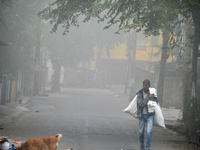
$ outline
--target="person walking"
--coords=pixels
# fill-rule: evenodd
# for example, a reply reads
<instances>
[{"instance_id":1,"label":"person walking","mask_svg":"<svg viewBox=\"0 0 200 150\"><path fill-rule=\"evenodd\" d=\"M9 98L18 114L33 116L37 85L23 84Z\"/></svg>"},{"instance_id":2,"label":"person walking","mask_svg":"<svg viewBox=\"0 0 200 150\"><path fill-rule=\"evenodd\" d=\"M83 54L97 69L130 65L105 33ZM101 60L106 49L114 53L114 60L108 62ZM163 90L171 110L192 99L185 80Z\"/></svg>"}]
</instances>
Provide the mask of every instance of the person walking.
<instances>
[{"instance_id":1,"label":"person walking","mask_svg":"<svg viewBox=\"0 0 200 150\"><path fill-rule=\"evenodd\" d=\"M150 85L150 81L147 79L146 78L143 82L143 87L139 92L138 90L137 97L137 114L139 118L139 134L140 146L140 150L144 150L145 148L144 141L145 125L146 123L146 130L147 134L146 141L146 150L149 150L150 148L152 132L153 127L154 115L156 113L152 112L148 112L148 108L147 104L150 100L158 103L157 97L154 96L154 94L151 94L149 89Z\"/></svg>"}]
</instances>

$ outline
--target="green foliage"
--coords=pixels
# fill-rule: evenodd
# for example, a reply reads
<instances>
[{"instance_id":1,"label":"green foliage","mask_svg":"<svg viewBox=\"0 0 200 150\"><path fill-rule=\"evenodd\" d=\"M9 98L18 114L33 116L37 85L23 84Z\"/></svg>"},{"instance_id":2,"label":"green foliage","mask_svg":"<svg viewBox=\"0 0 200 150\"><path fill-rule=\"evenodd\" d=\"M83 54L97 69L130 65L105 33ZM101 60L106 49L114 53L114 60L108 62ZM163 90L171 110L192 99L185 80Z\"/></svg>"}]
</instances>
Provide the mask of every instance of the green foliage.
<instances>
[{"instance_id":1,"label":"green foliage","mask_svg":"<svg viewBox=\"0 0 200 150\"><path fill-rule=\"evenodd\" d=\"M70 0L66 1L58 0L53 3L38 13L43 19L49 20L53 27L52 32L56 31L59 25L63 25L64 29L63 35L70 31L69 30L70 26L74 26L79 27L80 17L85 15L85 17L82 21L86 22L92 18L97 18L99 22L107 22L107 25L105 25L104 29L108 29L112 26L116 24L118 28L116 32L118 34L121 29L128 33L132 29L137 29L138 33L142 28L146 36L153 35L155 36L161 34L160 30L161 31L165 29L165 24L170 22L170 26L167 27L173 32L176 26L181 23L186 21L190 16L189 10L187 8L189 4L185 2L181 3L177 0L163 1L165 0L152 0L148 1L144 0L137 1L133 0L127 0L129 1L121 0L116 1L108 0L81 0L83 1L75 0ZM184 16L181 20L177 19L180 14Z\"/></svg>"},{"instance_id":2,"label":"green foliage","mask_svg":"<svg viewBox=\"0 0 200 150\"><path fill-rule=\"evenodd\" d=\"M79 27L80 21L87 22L93 18L97 18L97 22L106 22L106 23L103 29L110 29L112 25L112 27L117 25L119 27L115 31L118 35L121 30L128 32L132 29L136 29L137 32L139 32L143 29L144 34L147 36L152 35L156 36L162 33L161 31L168 30L173 33L177 27L179 25L188 19L184 17L178 18L182 6L179 1L170 0L170 2L161 0L149 1L143 0L139 1L131 0L126 1L122 0L115 1L109 0L84 0L80 1L76 0L70 0L66 1L58 0L53 3L38 13L42 18L49 21L53 25L52 32L56 32L60 24L64 29L63 35L70 31L71 26ZM172 49L177 45L178 41L172 40L173 45L171 45ZM108 45L111 43L106 41L103 43ZM165 24L169 24L167 28ZM186 9L183 14L185 13ZM100 43L99 42L94 43Z\"/></svg>"},{"instance_id":3,"label":"green foliage","mask_svg":"<svg viewBox=\"0 0 200 150\"><path fill-rule=\"evenodd\" d=\"M79 26L78 21L77 22L79 16L84 13L85 14L87 14L90 10L89 8L94 5L95 0L86 0L78 1L70 0L66 1L60 0L58 0L53 3L48 6L50 7L47 7L38 13L38 15L42 16L42 18L48 20L51 18L50 23L54 25L52 32L55 32L60 24L63 24L63 26L65 29L63 33L64 34L66 34L66 32L69 32L69 26L72 25L77 27Z\"/></svg>"},{"instance_id":4,"label":"green foliage","mask_svg":"<svg viewBox=\"0 0 200 150\"><path fill-rule=\"evenodd\" d=\"M3 3L0 6L0 14L2 22L6 26L1 26L0 31L0 39L7 43L9 43L9 46L4 47L0 46L0 55L2 59L1 58L0 74L9 73L16 75L19 69L30 69L34 62L33 58L34 54L35 42L36 18L36 13L32 13L34 12L34 7L28 5L34 3L30 1L26 1L20 0L22 1L13 2L8 6ZM14 7L9 7L10 5L13 6Z\"/></svg>"}]
</instances>

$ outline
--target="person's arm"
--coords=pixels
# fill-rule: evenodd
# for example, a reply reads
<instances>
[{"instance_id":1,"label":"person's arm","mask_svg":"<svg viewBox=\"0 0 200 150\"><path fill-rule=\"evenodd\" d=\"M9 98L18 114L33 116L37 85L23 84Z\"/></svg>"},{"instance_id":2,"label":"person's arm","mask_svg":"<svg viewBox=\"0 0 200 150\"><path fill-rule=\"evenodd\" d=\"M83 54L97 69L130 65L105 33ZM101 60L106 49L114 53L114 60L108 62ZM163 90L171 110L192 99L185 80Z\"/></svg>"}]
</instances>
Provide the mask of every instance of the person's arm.
<instances>
[{"instance_id":1,"label":"person's arm","mask_svg":"<svg viewBox=\"0 0 200 150\"><path fill-rule=\"evenodd\" d=\"M140 93L138 93L137 98L137 105L140 107L145 107L147 104L149 100L148 97L143 100L143 96L142 98L143 95Z\"/></svg>"}]
</instances>

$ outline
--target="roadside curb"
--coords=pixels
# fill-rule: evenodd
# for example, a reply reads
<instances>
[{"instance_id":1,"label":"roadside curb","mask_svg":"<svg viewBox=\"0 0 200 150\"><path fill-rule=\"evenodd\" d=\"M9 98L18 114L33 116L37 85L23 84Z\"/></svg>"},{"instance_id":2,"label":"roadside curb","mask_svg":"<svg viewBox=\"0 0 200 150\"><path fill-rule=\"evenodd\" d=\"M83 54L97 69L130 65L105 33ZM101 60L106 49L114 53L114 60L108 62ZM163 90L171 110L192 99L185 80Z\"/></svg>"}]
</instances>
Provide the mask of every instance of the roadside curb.
<instances>
[{"instance_id":1,"label":"roadside curb","mask_svg":"<svg viewBox=\"0 0 200 150\"><path fill-rule=\"evenodd\" d=\"M26 97L22 100L21 104L25 104L32 98L30 97Z\"/></svg>"},{"instance_id":2,"label":"roadside curb","mask_svg":"<svg viewBox=\"0 0 200 150\"><path fill-rule=\"evenodd\" d=\"M16 102L7 103L4 105L0 105L0 126L2 126L2 127L6 124L13 121L13 119L17 118L18 117L25 112L26 112L30 111L25 107L25 104L32 98L30 97L25 97L21 100L21 104L19 100L15 101Z\"/></svg>"}]
</instances>

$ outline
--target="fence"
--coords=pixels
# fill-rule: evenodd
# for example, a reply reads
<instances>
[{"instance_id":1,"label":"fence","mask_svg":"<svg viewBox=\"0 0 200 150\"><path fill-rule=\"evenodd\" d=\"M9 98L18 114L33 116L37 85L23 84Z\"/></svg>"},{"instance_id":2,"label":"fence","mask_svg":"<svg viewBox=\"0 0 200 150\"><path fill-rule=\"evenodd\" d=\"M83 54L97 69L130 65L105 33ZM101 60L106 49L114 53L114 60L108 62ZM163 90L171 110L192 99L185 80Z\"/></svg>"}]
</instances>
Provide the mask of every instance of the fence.
<instances>
[{"instance_id":1,"label":"fence","mask_svg":"<svg viewBox=\"0 0 200 150\"><path fill-rule=\"evenodd\" d=\"M12 101L16 101L17 97L17 86L16 82L17 83L15 78L13 78L12 74L4 74L0 80L0 103L1 105L5 105L6 103L10 103Z\"/></svg>"}]
</instances>

